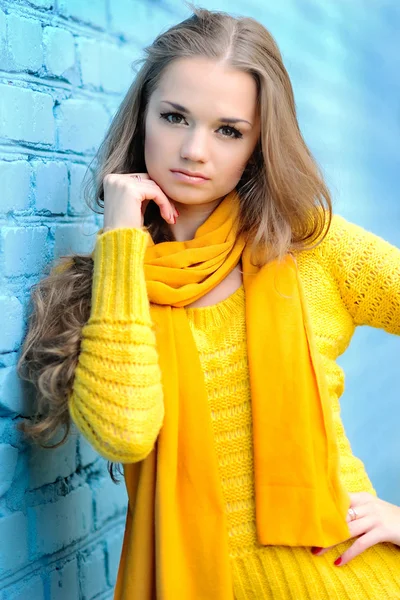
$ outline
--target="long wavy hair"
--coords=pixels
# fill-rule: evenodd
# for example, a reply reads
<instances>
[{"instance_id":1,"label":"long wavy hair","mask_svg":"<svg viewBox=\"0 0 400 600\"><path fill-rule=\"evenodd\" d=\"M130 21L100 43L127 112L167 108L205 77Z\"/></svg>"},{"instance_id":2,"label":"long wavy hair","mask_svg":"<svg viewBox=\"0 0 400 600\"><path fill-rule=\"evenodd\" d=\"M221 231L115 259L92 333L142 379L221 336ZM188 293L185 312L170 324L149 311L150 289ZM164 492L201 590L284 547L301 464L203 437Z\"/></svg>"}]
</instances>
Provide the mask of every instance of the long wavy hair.
<instances>
[{"instance_id":1,"label":"long wavy hair","mask_svg":"<svg viewBox=\"0 0 400 600\"><path fill-rule=\"evenodd\" d=\"M86 174L85 199L94 212L102 213L104 205L103 179L109 173L145 172L144 147L144 121L149 99L156 88L165 69L175 60L187 57L204 57L218 61L224 61L232 67L250 74L256 80L261 123L260 138L237 187L240 200L238 234L244 234L256 252L258 265L283 256L289 251L298 252L320 242L328 230L332 214L330 195L319 169L304 141L298 123L292 86L277 45L268 30L253 18L236 18L225 13L192 7L193 15L159 35L146 50L141 66L112 121L103 141ZM32 288L28 329L18 365L20 376L34 383L37 399L34 416L18 425L28 438L43 446L61 426L65 426L65 436L55 447L64 442L70 430L68 400L73 388L75 368L78 362L83 328L90 316L93 263L91 255L74 254L60 259L50 273ZM157 204L149 202L143 219L155 243L172 239L168 224L161 218ZM114 464L108 462L111 478L116 481L113 471Z\"/></svg>"}]
</instances>

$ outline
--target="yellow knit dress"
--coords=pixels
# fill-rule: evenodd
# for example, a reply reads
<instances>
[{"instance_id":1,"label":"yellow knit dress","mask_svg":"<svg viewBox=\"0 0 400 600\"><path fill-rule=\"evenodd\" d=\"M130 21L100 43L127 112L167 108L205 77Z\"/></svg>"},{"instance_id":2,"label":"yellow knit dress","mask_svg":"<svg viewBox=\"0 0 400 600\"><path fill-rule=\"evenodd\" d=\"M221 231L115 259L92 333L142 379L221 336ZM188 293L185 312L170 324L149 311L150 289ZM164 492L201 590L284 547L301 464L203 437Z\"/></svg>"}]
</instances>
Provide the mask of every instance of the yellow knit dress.
<instances>
[{"instance_id":1,"label":"yellow knit dress","mask_svg":"<svg viewBox=\"0 0 400 600\"><path fill-rule=\"evenodd\" d=\"M246 348L245 295L242 286L227 299L213 306L187 309L187 314L203 368L226 509L234 596L236 600L312 600L393 600L400 597L400 548L389 543L379 544L367 550L343 567L337 567L332 563L352 542L343 543L322 556L311 555L310 548L259 545L256 538L253 467L251 402ZM142 459L152 448L163 417L161 377L158 369L155 339L149 312L143 268L147 234L139 229L119 229L99 235L95 266L91 317L83 332L83 340L70 403L71 415L77 426L99 453L110 460L129 463ZM344 374L335 361L346 349L357 325L368 324L400 335L400 250L336 215L327 238L315 249L302 252L297 258L317 345L326 372L340 453L342 481L349 492L367 491L375 493L361 461L353 455L341 421L339 400L344 388ZM133 333L130 339L126 338L127 325ZM265 366L265 377L274 377ZM122 593L117 599L129 600ZM104 297L109 299L104 309Z\"/></svg>"}]
</instances>

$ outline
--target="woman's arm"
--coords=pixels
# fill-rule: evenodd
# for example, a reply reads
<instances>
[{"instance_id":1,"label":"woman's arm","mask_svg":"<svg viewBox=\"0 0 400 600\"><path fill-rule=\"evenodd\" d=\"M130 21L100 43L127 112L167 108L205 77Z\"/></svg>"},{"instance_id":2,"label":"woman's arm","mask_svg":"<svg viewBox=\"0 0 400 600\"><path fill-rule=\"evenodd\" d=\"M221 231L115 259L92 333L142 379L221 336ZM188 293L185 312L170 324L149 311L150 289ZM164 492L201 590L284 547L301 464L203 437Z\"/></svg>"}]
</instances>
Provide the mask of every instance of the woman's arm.
<instances>
[{"instance_id":1,"label":"woman's arm","mask_svg":"<svg viewBox=\"0 0 400 600\"><path fill-rule=\"evenodd\" d=\"M162 424L164 413L163 396L159 364L144 275L143 262L149 234L138 228L120 228L99 235L95 246L91 313L89 321L82 331L82 343L72 391L69 401L70 414L80 431L103 457L115 462L130 463L140 461L148 455L153 448Z\"/></svg>"},{"instance_id":2,"label":"woman's arm","mask_svg":"<svg viewBox=\"0 0 400 600\"><path fill-rule=\"evenodd\" d=\"M375 235L354 224L350 223L340 216L335 215L330 229L326 238L318 248L318 252L325 266L334 276L340 291L343 300L356 325L367 325L385 330L391 333L400 335L400 249L392 245Z\"/></svg>"}]
</instances>

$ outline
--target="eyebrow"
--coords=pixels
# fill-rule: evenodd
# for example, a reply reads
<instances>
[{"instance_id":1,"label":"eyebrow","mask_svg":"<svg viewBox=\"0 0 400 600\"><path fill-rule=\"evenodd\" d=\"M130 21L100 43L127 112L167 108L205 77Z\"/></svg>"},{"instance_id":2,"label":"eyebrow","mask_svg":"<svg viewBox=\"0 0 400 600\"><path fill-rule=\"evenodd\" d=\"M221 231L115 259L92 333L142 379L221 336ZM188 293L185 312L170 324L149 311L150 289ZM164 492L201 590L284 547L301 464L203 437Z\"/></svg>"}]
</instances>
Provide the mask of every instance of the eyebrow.
<instances>
[{"instance_id":1,"label":"eyebrow","mask_svg":"<svg viewBox=\"0 0 400 600\"><path fill-rule=\"evenodd\" d=\"M244 119L237 118L231 117L232 118L225 117L221 117L218 121L225 123L233 123L244 122L252 126L252 123ZM161 100L161 102L169 104L171 106L177 110L183 113L190 114L190 112L188 109L181 105L170 101L165 100Z\"/></svg>"}]
</instances>

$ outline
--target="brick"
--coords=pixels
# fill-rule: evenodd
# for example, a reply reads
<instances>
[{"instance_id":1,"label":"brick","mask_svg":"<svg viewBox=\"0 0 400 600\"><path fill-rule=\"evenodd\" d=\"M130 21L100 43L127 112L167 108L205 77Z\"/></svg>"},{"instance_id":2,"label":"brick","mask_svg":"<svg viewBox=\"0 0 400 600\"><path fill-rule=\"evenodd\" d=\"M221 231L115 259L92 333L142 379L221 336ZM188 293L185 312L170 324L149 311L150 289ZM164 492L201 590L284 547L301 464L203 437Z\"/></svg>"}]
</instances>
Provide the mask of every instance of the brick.
<instances>
[{"instance_id":1,"label":"brick","mask_svg":"<svg viewBox=\"0 0 400 600\"><path fill-rule=\"evenodd\" d=\"M124 529L122 525L119 529L113 533L112 537L108 536L106 542L106 565L107 581L110 586L114 587L116 582L121 555L122 546L124 533Z\"/></svg>"},{"instance_id":2,"label":"brick","mask_svg":"<svg viewBox=\"0 0 400 600\"><path fill-rule=\"evenodd\" d=\"M71 164L69 168L70 174L69 201L69 206L68 213L73 216L82 215L88 215L91 211L84 198L83 189L84 184L90 176L90 172L88 172L88 168L86 165L76 164ZM84 182L85 175L86 177Z\"/></svg>"},{"instance_id":3,"label":"brick","mask_svg":"<svg viewBox=\"0 0 400 600\"><path fill-rule=\"evenodd\" d=\"M86 439L81 435L80 435L78 439L78 451L80 464L83 468L91 464L101 456L96 452Z\"/></svg>"},{"instance_id":4,"label":"brick","mask_svg":"<svg viewBox=\"0 0 400 600\"><path fill-rule=\"evenodd\" d=\"M4 227L1 231L0 236L1 249L3 253L2 260L4 267L4 274L9 277L21 275L36 274L41 272L46 262L46 240L48 232L46 227L40 226L38 227Z\"/></svg>"},{"instance_id":5,"label":"brick","mask_svg":"<svg viewBox=\"0 0 400 600\"><path fill-rule=\"evenodd\" d=\"M18 450L12 446L8 444L0 444L0 497L4 495L8 490L11 485L15 472L18 456Z\"/></svg>"},{"instance_id":6,"label":"brick","mask_svg":"<svg viewBox=\"0 0 400 600\"><path fill-rule=\"evenodd\" d=\"M2 326L0 330L0 352L11 352L18 349L24 334L24 328L23 309L22 305L16 297L12 296L0 296L0 314L8 317L2 320Z\"/></svg>"},{"instance_id":7,"label":"brick","mask_svg":"<svg viewBox=\"0 0 400 600\"><path fill-rule=\"evenodd\" d=\"M35 187L34 191L35 201L35 209L38 211L45 211L52 214L66 214L68 205L68 173L66 164L61 162L51 161L47 162L35 161L32 164L35 170Z\"/></svg>"},{"instance_id":8,"label":"brick","mask_svg":"<svg viewBox=\"0 0 400 600\"><path fill-rule=\"evenodd\" d=\"M16 365L18 361L19 355L16 350L15 352L11 352L4 354L0 354L0 368L5 368Z\"/></svg>"},{"instance_id":9,"label":"brick","mask_svg":"<svg viewBox=\"0 0 400 600\"><path fill-rule=\"evenodd\" d=\"M0 161L0 179L1 183L0 194L0 211L5 213L14 211L27 209L29 205L30 191L30 184L31 168L29 162L20 160L15 161Z\"/></svg>"},{"instance_id":10,"label":"brick","mask_svg":"<svg viewBox=\"0 0 400 600\"><path fill-rule=\"evenodd\" d=\"M103 43L100 48L101 80L101 85L104 90L121 94L129 87L133 80L134 76L131 66L133 60L138 57L138 54L134 55L129 51L123 48L115 47L115 45Z\"/></svg>"},{"instance_id":11,"label":"brick","mask_svg":"<svg viewBox=\"0 0 400 600\"><path fill-rule=\"evenodd\" d=\"M122 482L119 484L115 484L108 475L92 486L93 490L93 496L95 503L95 526L97 530L107 521L126 512L127 502L127 497L126 488Z\"/></svg>"},{"instance_id":12,"label":"brick","mask_svg":"<svg viewBox=\"0 0 400 600\"><path fill-rule=\"evenodd\" d=\"M33 401L35 392L32 384L22 380L17 373L16 366L9 366L0 369L0 417L20 415L28 417L31 413Z\"/></svg>"},{"instance_id":13,"label":"brick","mask_svg":"<svg viewBox=\"0 0 400 600\"><path fill-rule=\"evenodd\" d=\"M44 144L53 144L54 140L54 119L52 110L53 106L53 102L52 98L49 94L33 91L29 89L7 84L0 84L0 137L3 137L20 141L25 141Z\"/></svg>"},{"instance_id":14,"label":"brick","mask_svg":"<svg viewBox=\"0 0 400 600\"><path fill-rule=\"evenodd\" d=\"M43 600L45 597L43 582L40 576L35 576L28 578L24 577L23 581L19 581L5 591L5 596L0 598L6 600L25 600L29 599L36 600Z\"/></svg>"},{"instance_id":15,"label":"brick","mask_svg":"<svg viewBox=\"0 0 400 600\"><path fill-rule=\"evenodd\" d=\"M100 144L104 135L105 130L109 122L109 118L104 108L98 103L94 101L90 101L74 99L68 99L60 104L57 115L58 127L58 145L60 150L71 150L80 153L94 152Z\"/></svg>"},{"instance_id":16,"label":"brick","mask_svg":"<svg viewBox=\"0 0 400 600\"><path fill-rule=\"evenodd\" d=\"M41 68L43 61L42 36L42 29L40 21L29 18L22 17L16 14L10 14L7 18L8 41L9 51L10 69L25 70L36 72Z\"/></svg>"},{"instance_id":17,"label":"brick","mask_svg":"<svg viewBox=\"0 0 400 600\"><path fill-rule=\"evenodd\" d=\"M29 484L31 489L38 488L46 484L53 483L59 478L66 478L76 471L76 456L77 434L70 434L62 445L54 449L46 449L36 445L32 445L29 449L29 476L30 480ZM61 440L63 436L60 429L60 433L51 440L45 443L48 445L52 445Z\"/></svg>"},{"instance_id":18,"label":"brick","mask_svg":"<svg viewBox=\"0 0 400 600\"><path fill-rule=\"evenodd\" d=\"M48 26L44 30L43 34L44 50L44 62L47 72L51 75L62 77L70 81L74 79L73 73L75 65L75 49L74 38L71 32L61 28Z\"/></svg>"},{"instance_id":19,"label":"brick","mask_svg":"<svg viewBox=\"0 0 400 600\"><path fill-rule=\"evenodd\" d=\"M105 29L107 24L107 15L106 0L99 0L83 2L80 0L58 0L58 8L59 12L62 16L93 25L100 28Z\"/></svg>"},{"instance_id":20,"label":"brick","mask_svg":"<svg viewBox=\"0 0 400 600\"><path fill-rule=\"evenodd\" d=\"M96 39L88 38L84 38L82 37L78 39L77 46L81 76L82 85L96 88L100 88L101 82L100 46Z\"/></svg>"},{"instance_id":21,"label":"brick","mask_svg":"<svg viewBox=\"0 0 400 600\"><path fill-rule=\"evenodd\" d=\"M6 29L6 16L4 12L0 9L0 68L3 68L7 66L7 50Z\"/></svg>"},{"instance_id":22,"label":"brick","mask_svg":"<svg viewBox=\"0 0 400 600\"><path fill-rule=\"evenodd\" d=\"M33 530L32 537L34 541L34 552L36 557L55 553L88 535L92 526L92 502L90 488L85 484L56 501L28 508L29 523Z\"/></svg>"},{"instance_id":23,"label":"brick","mask_svg":"<svg viewBox=\"0 0 400 600\"><path fill-rule=\"evenodd\" d=\"M104 215L102 214L96 214L94 217L96 225L98 230L104 227Z\"/></svg>"},{"instance_id":24,"label":"brick","mask_svg":"<svg viewBox=\"0 0 400 600\"><path fill-rule=\"evenodd\" d=\"M49 598L56 600L77 600L80 596L79 591L77 559L75 558L53 570L49 575L49 583L50 593Z\"/></svg>"},{"instance_id":25,"label":"brick","mask_svg":"<svg viewBox=\"0 0 400 600\"><path fill-rule=\"evenodd\" d=\"M52 9L54 6L54 0L29 0L29 3L39 8L48 9Z\"/></svg>"},{"instance_id":26,"label":"brick","mask_svg":"<svg viewBox=\"0 0 400 600\"><path fill-rule=\"evenodd\" d=\"M82 594L83 598L86 600L90 600L104 591L107 587L105 568L105 558L103 549L100 545L95 548L91 548L88 552L81 553L80 558L80 566L79 570Z\"/></svg>"},{"instance_id":27,"label":"brick","mask_svg":"<svg viewBox=\"0 0 400 600\"><path fill-rule=\"evenodd\" d=\"M0 419L0 442L4 442L7 441L6 438L6 436L8 432L9 420L4 419Z\"/></svg>"},{"instance_id":28,"label":"brick","mask_svg":"<svg viewBox=\"0 0 400 600\"><path fill-rule=\"evenodd\" d=\"M94 224L89 226L70 224L58 225L55 231L54 257L56 258L69 255L73 253L89 253L93 251L95 243L97 230Z\"/></svg>"},{"instance_id":29,"label":"brick","mask_svg":"<svg viewBox=\"0 0 400 600\"><path fill-rule=\"evenodd\" d=\"M14 513L0 518L0 537L2 548L0 555L0 577L9 572L16 571L28 562L28 549L27 526L27 520L25 515L21 512ZM16 545L15 540L19 540Z\"/></svg>"},{"instance_id":30,"label":"brick","mask_svg":"<svg viewBox=\"0 0 400 600\"><path fill-rule=\"evenodd\" d=\"M114 44L106 43L100 44L95 40L87 38L80 38L78 42L78 50L82 83L85 86L104 89L104 90L121 94L127 89L132 82L134 77L134 73L132 69L132 64L141 54L139 50L134 50L123 47L118 47Z\"/></svg>"}]
</instances>

